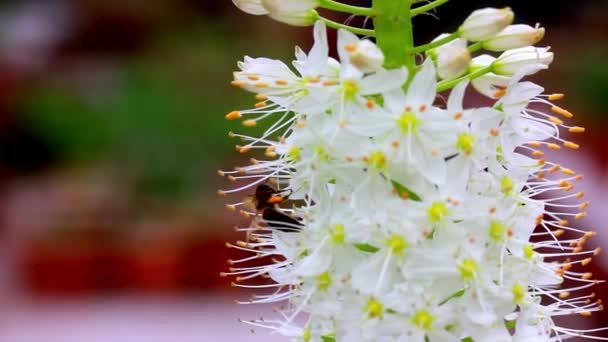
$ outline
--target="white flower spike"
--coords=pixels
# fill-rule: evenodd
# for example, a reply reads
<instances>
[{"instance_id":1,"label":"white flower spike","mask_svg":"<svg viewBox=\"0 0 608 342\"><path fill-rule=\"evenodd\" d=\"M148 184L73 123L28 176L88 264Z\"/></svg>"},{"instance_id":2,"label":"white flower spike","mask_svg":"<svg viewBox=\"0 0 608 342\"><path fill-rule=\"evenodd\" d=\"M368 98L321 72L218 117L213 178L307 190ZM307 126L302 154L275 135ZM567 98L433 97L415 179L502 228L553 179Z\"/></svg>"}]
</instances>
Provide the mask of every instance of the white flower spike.
<instances>
[{"instance_id":1,"label":"white flower spike","mask_svg":"<svg viewBox=\"0 0 608 342\"><path fill-rule=\"evenodd\" d=\"M585 243L596 234L573 227L571 222L585 218L584 193L573 191L583 176L544 157L547 150L575 150L581 147L564 135L583 133L586 129L566 123L574 114L555 104L564 94L544 94L544 88L523 78L549 67L554 55L545 48L532 47L542 29L510 26L514 16L510 9L486 9L475 11L455 33L443 35L428 44L414 47L411 38L411 17L438 6L442 1L423 4L410 0L401 14L392 0L374 0L372 9L346 5L332 0L314 1L234 0L239 7L253 14L303 13L317 6L358 15L372 15L376 31L364 31L320 17L314 28L314 45L308 54L297 48L293 68L282 62L266 58L243 58L232 84L256 94L255 108L230 112L226 119L241 119L245 128L267 123L261 135L229 133L240 140L237 150L242 153L259 152L249 165L218 173L238 185L231 189L218 191L220 195L240 194L239 199L227 206L251 220L248 225L236 229L245 233L246 239L227 246L251 254L229 262L230 270L222 275L236 277L232 286L263 291L243 304L283 303L275 317L243 321L257 328L267 328L293 342L448 342L452 341L557 342L575 337L607 339L599 336L605 328L582 330L559 326L555 318L570 314L583 318L603 309L600 299L584 291L600 282L584 269L601 250L585 250ZM488 106L466 106L469 87L490 98ZM326 26L338 28L337 50L339 59L330 58ZM499 58L483 54L471 59L471 55L484 48L504 52ZM377 43L357 37L354 32L374 35ZM416 63L417 54L425 54L422 63ZM478 42L467 46L466 40Z\"/></svg>"}]
</instances>

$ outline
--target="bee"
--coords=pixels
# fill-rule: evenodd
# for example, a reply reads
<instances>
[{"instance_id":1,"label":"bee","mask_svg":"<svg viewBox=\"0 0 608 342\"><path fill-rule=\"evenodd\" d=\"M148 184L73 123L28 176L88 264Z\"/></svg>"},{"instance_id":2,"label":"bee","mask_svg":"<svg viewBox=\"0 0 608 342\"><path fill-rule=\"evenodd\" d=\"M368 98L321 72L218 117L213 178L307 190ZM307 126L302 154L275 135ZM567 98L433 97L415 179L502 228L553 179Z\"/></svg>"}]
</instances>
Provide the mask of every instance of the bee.
<instances>
[{"instance_id":1,"label":"bee","mask_svg":"<svg viewBox=\"0 0 608 342\"><path fill-rule=\"evenodd\" d=\"M288 191L280 191L267 184L260 184L257 187L252 199L253 204L256 210L260 213L262 218L268 226L283 232L296 232L301 230L303 226L299 218L288 215L280 211L279 205L288 199L291 191L285 194Z\"/></svg>"}]
</instances>

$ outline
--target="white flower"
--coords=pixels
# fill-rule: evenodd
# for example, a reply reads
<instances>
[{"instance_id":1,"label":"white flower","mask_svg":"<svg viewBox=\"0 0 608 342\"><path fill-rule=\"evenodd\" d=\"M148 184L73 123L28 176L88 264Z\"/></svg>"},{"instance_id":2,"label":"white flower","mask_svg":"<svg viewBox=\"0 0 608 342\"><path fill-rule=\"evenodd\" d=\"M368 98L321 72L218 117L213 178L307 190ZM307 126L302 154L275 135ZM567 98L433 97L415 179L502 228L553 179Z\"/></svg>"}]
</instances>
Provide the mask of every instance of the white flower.
<instances>
[{"instance_id":1,"label":"white flower","mask_svg":"<svg viewBox=\"0 0 608 342\"><path fill-rule=\"evenodd\" d=\"M462 76L469 68L471 61L471 55L467 47L467 43L465 39L460 39L460 38L439 47L440 48L430 51L430 53L436 63L438 76L442 79L452 79ZM435 39L435 41L447 36L447 34L443 34Z\"/></svg>"},{"instance_id":2,"label":"white flower","mask_svg":"<svg viewBox=\"0 0 608 342\"><path fill-rule=\"evenodd\" d=\"M528 75L535 73L535 72L548 66L553 62L554 54L547 48L524 47L522 48L505 51L493 64L493 70L496 74L503 75L513 75L524 68L528 69ZM533 68L527 68L530 66L533 66ZM534 66L540 66L535 68Z\"/></svg>"},{"instance_id":3,"label":"white flower","mask_svg":"<svg viewBox=\"0 0 608 342\"><path fill-rule=\"evenodd\" d=\"M486 8L484 9L476 10L466 19L460 28L459 31L462 37L470 41L481 41L492 37L512 23L514 15L510 8L499 9L493 8Z\"/></svg>"},{"instance_id":4,"label":"white flower","mask_svg":"<svg viewBox=\"0 0 608 342\"><path fill-rule=\"evenodd\" d=\"M534 45L542 40L545 34L545 29L538 26L534 27L527 25L519 24L517 25L510 25L490 39L484 41L483 44L484 49L491 51L502 51Z\"/></svg>"}]
</instances>

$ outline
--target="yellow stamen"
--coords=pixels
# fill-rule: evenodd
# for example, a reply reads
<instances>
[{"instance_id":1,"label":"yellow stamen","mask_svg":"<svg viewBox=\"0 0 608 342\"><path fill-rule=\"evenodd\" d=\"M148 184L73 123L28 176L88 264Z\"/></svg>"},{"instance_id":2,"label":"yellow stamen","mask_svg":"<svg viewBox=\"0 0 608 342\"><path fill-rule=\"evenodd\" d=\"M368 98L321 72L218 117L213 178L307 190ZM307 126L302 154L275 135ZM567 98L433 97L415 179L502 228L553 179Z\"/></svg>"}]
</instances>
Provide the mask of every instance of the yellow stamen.
<instances>
[{"instance_id":1,"label":"yellow stamen","mask_svg":"<svg viewBox=\"0 0 608 342\"><path fill-rule=\"evenodd\" d=\"M565 141L563 144L563 146L571 149L579 149L580 145L577 144L569 141Z\"/></svg>"},{"instance_id":2,"label":"yellow stamen","mask_svg":"<svg viewBox=\"0 0 608 342\"><path fill-rule=\"evenodd\" d=\"M228 120L233 120L238 119L242 117L242 114L238 111L233 111L229 113L224 117Z\"/></svg>"},{"instance_id":3,"label":"yellow stamen","mask_svg":"<svg viewBox=\"0 0 608 342\"><path fill-rule=\"evenodd\" d=\"M570 112L558 106L554 106L550 109L555 113L561 115L564 117L568 118L572 118L574 115Z\"/></svg>"},{"instance_id":4,"label":"yellow stamen","mask_svg":"<svg viewBox=\"0 0 608 342\"><path fill-rule=\"evenodd\" d=\"M563 99L565 96L565 94L561 93L554 93L556 94L552 94L548 96L549 101L557 101Z\"/></svg>"},{"instance_id":5,"label":"yellow stamen","mask_svg":"<svg viewBox=\"0 0 608 342\"><path fill-rule=\"evenodd\" d=\"M585 128L583 127L574 126L569 129L569 132L574 133L583 133L585 132Z\"/></svg>"}]
</instances>

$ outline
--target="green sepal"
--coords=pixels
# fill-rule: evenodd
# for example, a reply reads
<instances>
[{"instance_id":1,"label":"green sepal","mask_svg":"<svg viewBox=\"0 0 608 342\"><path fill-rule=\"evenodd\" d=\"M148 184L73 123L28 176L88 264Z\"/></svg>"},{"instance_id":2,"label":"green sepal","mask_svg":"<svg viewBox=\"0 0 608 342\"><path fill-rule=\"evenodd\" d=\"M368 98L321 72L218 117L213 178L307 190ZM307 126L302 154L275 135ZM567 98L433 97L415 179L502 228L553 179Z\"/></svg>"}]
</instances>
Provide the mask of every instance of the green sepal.
<instances>
[{"instance_id":1,"label":"green sepal","mask_svg":"<svg viewBox=\"0 0 608 342\"><path fill-rule=\"evenodd\" d=\"M400 196L405 197L414 201L421 202L422 198L411 190L402 184L394 180L391 180L392 185L399 195Z\"/></svg>"},{"instance_id":2,"label":"green sepal","mask_svg":"<svg viewBox=\"0 0 608 342\"><path fill-rule=\"evenodd\" d=\"M364 252L371 253L375 253L379 251L381 249L377 247L366 243L357 243L359 244L354 244L354 247Z\"/></svg>"}]
</instances>

